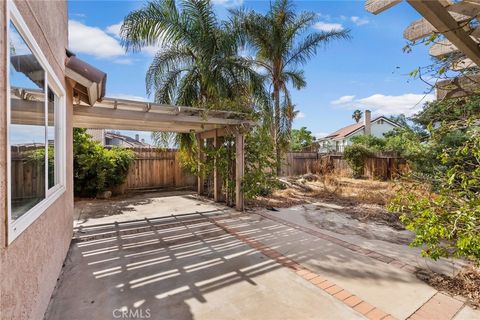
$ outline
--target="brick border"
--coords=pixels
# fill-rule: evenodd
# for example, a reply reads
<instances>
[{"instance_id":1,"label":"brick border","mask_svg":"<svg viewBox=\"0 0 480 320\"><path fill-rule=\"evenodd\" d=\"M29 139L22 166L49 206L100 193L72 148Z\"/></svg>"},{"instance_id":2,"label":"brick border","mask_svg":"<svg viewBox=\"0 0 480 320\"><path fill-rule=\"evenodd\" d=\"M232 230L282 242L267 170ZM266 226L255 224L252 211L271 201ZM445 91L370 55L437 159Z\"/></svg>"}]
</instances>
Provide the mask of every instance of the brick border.
<instances>
[{"instance_id":1,"label":"brick border","mask_svg":"<svg viewBox=\"0 0 480 320\"><path fill-rule=\"evenodd\" d=\"M413 273L417 272L420 268L409 264L375 251L369 249L363 248L359 246L329 235L319 231L306 227L293 223L282 218L277 217L263 212L256 212L256 214L268 219L282 224L293 228L322 239L343 247L352 251L374 259L383 263L388 264L397 268L408 272Z\"/></svg>"},{"instance_id":2,"label":"brick border","mask_svg":"<svg viewBox=\"0 0 480 320\"><path fill-rule=\"evenodd\" d=\"M439 320L450 320L461 310L464 305L463 301L458 300L440 292L437 292L426 302L411 315L406 319L417 320L428 320L432 319Z\"/></svg>"},{"instance_id":3,"label":"brick border","mask_svg":"<svg viewBox=\"0 0 480 320\"><path fill-rule=\"evenodd\" d=\"M229 217L221 217L215 218L205 217L212 223L226 232L233 235L235 237L281 265L287 268L312 284L326 292L339 300L349 307L372 320L395 320L393 316L372 305L332 282L326 278L296 262L296 261L285 256L281 253L262 243L247 236L239 234L235 229L219 221Z\"/></svg>"}]
</instances>

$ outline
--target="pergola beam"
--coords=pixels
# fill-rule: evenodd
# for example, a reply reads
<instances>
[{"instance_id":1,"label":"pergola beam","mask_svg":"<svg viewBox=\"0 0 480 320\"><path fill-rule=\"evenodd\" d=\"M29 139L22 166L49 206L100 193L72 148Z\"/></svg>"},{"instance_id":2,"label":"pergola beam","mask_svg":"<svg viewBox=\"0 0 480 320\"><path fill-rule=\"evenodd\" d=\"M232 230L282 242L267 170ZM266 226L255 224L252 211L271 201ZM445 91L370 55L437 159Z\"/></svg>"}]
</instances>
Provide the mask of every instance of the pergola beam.
<instances>
[{"instance_id":1,"label":"pergola beam","mask_svg":"<svg viewBox=\"0 0 480 320\"><path fill-rule=\"evenodd\" d=\"M480 75L473 75L471 76L464 76L454 79L441 81L436 84L437 92L437 99L442 100L442 99L457 98L468 96L476 94L479 94L480 84Z\"/></svg>"},{"instance_id":2,"label":"pergola beam","mask_svg":"<svg viewBox=\"0 0 480 320\"><path fill-rule=\"evenodd\" d=\"M214 129L201 132L199 135L202 139L208 139L228 135L231 130L228 130L228 127L223 127L225 128Z\"/></svg>"},{"instance_id":3,"label":"pergola beam","mask_svg":"<svg viewBox=\"0 0 480 320\"><path fill-rule=\"evenodd\" d=\"M480 49L477 43L471 38L467 32L460 27L456 20L452 17L447 9L438 1L429 1L407 0L410 5L414 8L437 30L443 33L446 38L476 64L480 66Z\"/></svg>"},{"instance_id":4,"label":"pergola beam","mask_svg":"<svg viewBox=\"0 0 480 320\"><path fill-rule=\"evenodd\" d=\"M432 45L429 49L429 53L431 56L439 58L450 54L454 52L459 52L458 48L454 45L448 40L447 39L443 39Z\"/></svg>"},{"instance_id":5,"label":"pergola beam","mask_svg":"<svg viewBox=\"0 0 480 320\"><path fill-rule=\"evenodd\" d=\"M117 105L117 109L100 107L74 106L74 116L82 116L86 117L90 115L92 123L99 122L103 122L103 119L107 118L114 119L128 119L132 121L164 122L185 123L203 125L213 124L222 125L234 125L239 124L243 121L234 119L214 118L205 118L197 116L164 114L153 112L152 108L150 108L150 112L145 112L145 110L139 111L121 109Z\"/></svg>"},{"instance_id":6,"label":"pergola beam","mask_svg":"<svg viewBox=\"0 0 480 320\"><path fill-rule=\"evenodd\" d=\"M437 29L428 21L424 17L412 23L405 29L404 34L404 38L408 40L413 41L424 38L429 36L435 32L442 32ZM472 18L461 14L451 13L452 17L460 24L464 23ZM463 27L466 32L470 32L471 30L469 25L465 24Z\"/></svg>"},{"instance_id":7,"label":"pergola beam","mask_svg":"<svg viewBox=\"0 0 480 320\"><path fill-rule=\"evenodd\" d=\"M452 62L451 67L452 70L457 71L466 70L464 69L472 68L477 66L471 59L467 58L463 59L462 59Z\"/></svg>"},{"instance_id":8,"label":"pergola beam","mask_svg":"<svg viewBox=\"0 0 480 320\"><path fill-rule=\"evenodd\" d=\"M366 0L365 7L366 11L367 11L374 14L378 14L401 2L401 0Z\"/></svg>"}]
</instances>

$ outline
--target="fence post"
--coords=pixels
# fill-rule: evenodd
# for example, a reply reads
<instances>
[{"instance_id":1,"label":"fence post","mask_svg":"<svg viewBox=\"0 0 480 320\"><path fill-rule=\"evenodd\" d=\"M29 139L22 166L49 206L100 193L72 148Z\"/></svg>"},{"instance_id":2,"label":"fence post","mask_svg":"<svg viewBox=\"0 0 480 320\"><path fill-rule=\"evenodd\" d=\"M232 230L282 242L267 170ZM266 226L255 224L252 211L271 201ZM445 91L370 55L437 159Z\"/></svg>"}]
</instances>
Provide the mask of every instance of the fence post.
<instances>
[{"instance_id":1,"label":"fence post","mask_svg":"<svg viewBox=\"0 0 480 320\"><path fill-rule=\"evenodd\" d=\"M244 194L242 188L242 184L244 173L244 137L243 133L238 132L235 134L236 160L236 174L235 178L236 186L236 209L239 211L243 211L244 207Z\"/></svg>"},{"instance_id":2,"label":"fence post","mask_svg":"<svg viewBox=\"0 0 480 320\"><path fill-rule=\"evenodd\" d=\"M217 202L222 201L222 179L221 174L218 167L218 162L217 156L215 156L214 163L214 178L213 176L214 184L214 201ZM218 134L217 130L216 130L214 138L214 147L217 151L219 147L220 148L223 142L223 137L219 137Z\"/></svg>"},{"instance_id":3,"label":"fence post","mask_svg":"<svg viewBox=\"0 0 480 320\"><path fill-rule=\"evenodd\" d=\"M204 193L204 178L202 172L202 164L204 160L204 139L203 139L197 134L196 136L197 140L198 154L197 152L198 160L198 165L197 186L197 193L200 195Z\"/></svg>"}]
</instances>

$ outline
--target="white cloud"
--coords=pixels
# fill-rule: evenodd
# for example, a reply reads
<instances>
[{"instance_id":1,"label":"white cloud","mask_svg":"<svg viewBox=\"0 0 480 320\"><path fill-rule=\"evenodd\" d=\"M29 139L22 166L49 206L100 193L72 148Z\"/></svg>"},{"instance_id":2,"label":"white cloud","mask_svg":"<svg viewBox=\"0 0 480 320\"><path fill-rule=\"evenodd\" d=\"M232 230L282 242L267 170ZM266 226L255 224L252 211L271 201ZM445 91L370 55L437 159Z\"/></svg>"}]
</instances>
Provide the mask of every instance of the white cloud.
<instances>
[{"instance_id":1,"label":"white cloud","mask_svg":"<svg viewBox=\"0 0 480 320\"><path fill-rule=\"evenodd\" d=\"M105 30L107 33L113 35L115 38L120 39L120 32L123 21L120 21L119 23L108 26ZM155 45L152 45L141 48L141 52L151 56L155 56L155 54L163 47L159 44ZM129 63L123 63L126 64L131 64Z\"/></svg>"},{"instance_id":2,"label":"white cloud","mask_svg":"<svg viewBox=\"0 0 480 320\"><path fill-rule=\"evenodd\" d=\"M366 18L361 18L357 16L353 16L349 19L358 26L360 26L368 24L370 21Z\"/></svg>"},{"instance_id":3,"label":"white cloud","mask_svg":"<svg viewBox=\"0 0 480 320\"><path fill-rule=\"evenodd\" d=\"M407 93L400 95L392 95L374 94L364 98L354 99L355 96L344 96L331 102L332 105L339 105L343 108L351 110L359 108L360 109L369 109L375 114L388 116L393 115L405 114L405 115L410 116L421 110L425 102L430 102L436 99L434 94L419 94Z\"/></svg>"},{"instance_id":4,"label":"white cloud","mask_svg":"<svg viewBox=\"0 0 480 320\"><path fill-rule=\"evenodd\" d=\"M86 25L74 20L69 20L69 48L74 52L88 54L100 58L110 58L125 55L125 52L118 40L108 34L99 28Z\"/></svg>"},{"instance_id":5,"label":"white cloud","mask_svg":"<svg viewBox=\"0 0 480 320\"><path fill-rule=\"evenodd\" d=\"M331 16L330 14L318 13L317 12L317 16L323 20L327 20L327 21L331 20Z\"/></svg>"},{"instance_id":6,"label":"white cloud","mask_svg":"<svg viewBox=\"0 0 480 320\"><path fill-rule=\"evenodd\" d=\"M306 115L304 115L306 114L300 111L296 116L295 119L301 119L305 118Z\"/></svg>"},{"instance_id":7,"label":"white cloud","mask_svg":"<svg viewBox=\"0 0 480 320\"><path fill-rule=\"evenodd\" d=\"M211 0L211 2L215 5L220 5L228 8L242 5L243 4L243 0Z\"/></svg>"},{"instance_id":8,"label":"white cloud","mask_svg":"<svg viewBox=\"0 0 480 320\"><path fill-rule=\"evenodd\" d=\"M116 37L116 38L120 38L120 33L121 27L123 23L123 21L120 21L119 23L108 26L107 25L106 32L108 33Z\"/></svg>"},{"instance_id":9,"label":"white cloud","mask_svg":"<svg viewBox=\"0 0 480 320\"><path fill-rule=\"evenodd\" d=\"M343 30L343 28L342 24L338 23L332 23L320 22L316 22L313 27L318 30L323 31L329 32L330 31L339 31Z\"/></svg>"},{"instance_id":10,"label":"white cloud","mask_svg":"<svg viewBox=\"0 0 480 320\"><path fill-rule=\"evenodd\" d=\"M151 56L155 56L162 48L163 47L159 44L155 45L153 45L147 46L143 48L142 47L142 52L143 52Z\"/></svg>"},{"instance_id":11,"label":"white cloud","mask_svg":"<svg viewBox=\"0 0 480 320\"><path fill-rule=\"evenodd\" d=\"M345 95L347 96L343 96L338 99L331 101L331 104L334 105L342 105L347 104L353 101L355 97L354 95Z\"/></svg>"},{"instance_id":12,"label":"white cloud","mask_svg":"<svg viewBox=\"0 0 480 320\"><path fill-rule=\"evenodd\" d=\"M376 113L388 116L402 114L409 116L421 110L424 103L435 100L435 94L416 94L408 93L396 96L391 95L375 94L365 98L360 99L357 101L365 107L370 109Z\"/></svg>"}]
</instances>

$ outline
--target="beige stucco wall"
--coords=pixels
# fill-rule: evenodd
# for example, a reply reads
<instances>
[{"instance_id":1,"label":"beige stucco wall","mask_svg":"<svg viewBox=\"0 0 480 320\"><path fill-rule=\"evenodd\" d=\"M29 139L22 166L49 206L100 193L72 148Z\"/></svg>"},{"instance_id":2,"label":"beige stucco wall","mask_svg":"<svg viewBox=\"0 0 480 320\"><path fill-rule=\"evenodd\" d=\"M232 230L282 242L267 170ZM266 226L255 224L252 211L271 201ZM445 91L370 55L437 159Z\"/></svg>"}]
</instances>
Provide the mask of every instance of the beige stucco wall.
<instances>
[{"instance_id":1,"label":"beige stucco wall","mask_svg":"<svg viewBox=\"0 0 480 320\"><path fill-rule=\"evenodd\" d=\"M65 49L67 45L67 5L65 1L15 1L15 2L29 28L57 76L64 84L67 95L67 191L44 213L8 246L6 235L7 178L6 165L6 89L5 85L6 77L5 63L6 51L6 1L0 1L0 78L0 202L1 207L0 222L0 319L42 319L59 274L69 246L72 233L73 201L72 156L72 121L71 88L66 87L64 75L64 67Z\"/></svg>"}]
</instances>

